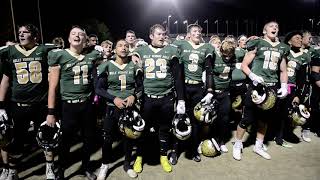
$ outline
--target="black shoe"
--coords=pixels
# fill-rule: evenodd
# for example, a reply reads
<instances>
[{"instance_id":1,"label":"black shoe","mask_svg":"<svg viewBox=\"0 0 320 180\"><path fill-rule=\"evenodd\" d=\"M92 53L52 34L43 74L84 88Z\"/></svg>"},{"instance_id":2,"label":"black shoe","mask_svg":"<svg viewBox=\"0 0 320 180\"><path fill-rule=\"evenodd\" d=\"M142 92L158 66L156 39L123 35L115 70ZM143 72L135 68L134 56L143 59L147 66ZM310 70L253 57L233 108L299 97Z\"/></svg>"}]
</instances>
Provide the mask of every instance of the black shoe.
<instances>
[{"instance_id":1,"label":"black shoe","mask_svg":"<svg viewBox=\"0 0 320 180\"><path fill-rule=\"evenodd\" d=\"M55 172L56 180L64 180L65 179L64 176L64 170L60 168L58 168L56 174Z\"/></svg>"},{"instance_id":2,"label":"black shoe","mask_svg":"<svg viewBox=\"0 0 320 180\"><path fill-rule=\"evenodd\" d=\"M282 146L283 142L283 139L277 138L276 138L273 140L277 143L275 144Z\"/></svg>"},{"instance_id":3,"label":"black shoe","mask_svg":"<svg viewBox=\"0 0 320 180\"><path fill-rule=\"evenodd\" d=\"M196 162L200 162L201 160L201 156L199 154L195 154L192 159Z\"/></svg>"},{"instance_id":4,"label":"black shoe","mask_svg":"<svg viewBox=\"0 0 320 180\"><path fill-rule=\"evenodd\" d=\"M293 133L289 133L286 137L285 140L288 142L296 144L300 142L300 138L297 136L292 132Z\"/></svg>"},{"instance_id":5,"label":"black shoe","mask_svg":"<svg viewBox=\"0 0 320 180\"><path fill-rule=\"evenodd\" d=\"M169 158L168 156L170 164L175 165L176 165L178 160L177 153L174 151L173 151L169 154Z\"/></svg>"}]
</instances>

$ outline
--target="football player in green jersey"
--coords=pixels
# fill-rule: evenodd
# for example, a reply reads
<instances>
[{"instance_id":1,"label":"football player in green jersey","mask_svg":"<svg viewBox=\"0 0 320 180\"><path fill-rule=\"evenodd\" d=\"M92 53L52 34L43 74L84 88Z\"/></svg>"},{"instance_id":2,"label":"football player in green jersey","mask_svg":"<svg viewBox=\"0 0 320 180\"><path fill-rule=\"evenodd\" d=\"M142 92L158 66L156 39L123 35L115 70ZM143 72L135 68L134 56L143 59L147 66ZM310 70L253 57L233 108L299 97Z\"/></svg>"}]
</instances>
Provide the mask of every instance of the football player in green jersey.
<instances>
[{"instance_id":1,"label":"football player in green jersey","mask_svg":"<svg viewBox=\"0 0 320 180\"><path fill-rule=\"evenodd\" d=\"M134 44L136 39L136 35L134 31L132 30L128 30L126 31L126 35L125 39L129 44L129 50L130 54L128 55L132 55L131 54L134 50L135 49L135 45Z\"/></svg>"},{"instance_id":2,"label":"football player in green jersey","mask_svg":"<svg viewBox=\"0 0 320 180\"><path fill-rule=\"evenodd\" d=\"M9 119L2 119L7 116L3 106L6 95L8 94L9 87L11 87L10 99L11 103L10 108L14 126L13 127L15 132L13 136L14 140L12 144L2 148L2 156L5 168L2 172L1 177L3 179L16 179L18 176L17 172L13 163L8 161L8 153L19 152L23 150L23 146L26 141L25 137L31 120L35 123L35 129L38 130L39 125L43 122L46 116L47 108L46 106L48 85L48 70L47 53L56 46L37 45L37 41L39 37L39 33L38 28L31 24L25 24L19 27L18 36L19 34L19 44L3 47L0 51L0 57L4 64L4 73L1 84L0 95L0 113L1 121ZM53 159L52 152L46 152L46 158L47 162L46 177L48 179L54 179L55 177L53 171Z\"/></svg>"},{"instance_id":3,"label":"football player in green jersey","mask_svg":"<svg viewBox=\"0 0 320 180\"><path fill-rule=\"evenodd\" d=\"M215 97L217 101L218 105L217 114L218 116L216 122L214 122L214 135L219 145L222 152L226 153L229 151L225 145L226 140L229 130L229 116L231 108L230 91L231 74L235 66L235 54L236 42L233 40L224 40L221 45L220 50L216 54L214 61L213 70L213 82L215 93Z\"/></svg>"},{"instance_id":4,"label":"football player in green jersey","mask_svg":"<svg viewBox=\"0 0 320 180\"><path fill-rule=\"evenodd\" d=\"M183 99L183 84L179 64L179 59L177 58L178 50L176 46L170 44L164 47L164 44L166 32L164 26L157 24L150 28L150 32L149 36L151 40L151 44L147 46L143 46L135 50L132 57L137 62L142 65L144 77L143 82L144 91L142 107L142 114L147 126L152 127L152 126L159 130L160 156L160 162L164 171L167 172L171 172L172 168L167 157L167 153L169 146L169 140L172 135L170 132L171 125L174 115L174 106L175 102L174 91L176 91L178 103L177 104L177 114L185 114L185 103ZM139 144L137 155L138 155L134 165L134 169L137 173L142 171L142 150L142 145L148 145L146 144Z\"/></svg>"},{"instance_id":5,"label":"football player in green jersey","mask_svg":"<svg viewBox=\"0 0 320 180\"><path fill-rule=\"evenodd\" d=\"M96 93L100 96L106 99L108 104L105 118L103 126L103 135L104 139L102 149L102 163L97 180L105 180L107 172L111 162L112 156L112 146L113 140L119 129L118 124L120 113L126 109L132 109L136 99L136 94L140 94L137 90L141 91L142 83L142 71L133 62L128 56L129 52L129 44L123 39L116 42L115 53L116 59L105 62L99 66L99 75L96 89ZM130 177L134 178L137 177L137 173L132 168L130 164L132 151L132 140L125 138L124 147L125 159L123 167Z\"/></svg>"},{"instance_id":6,"label":"football player in green jersey","mask_svg":"<svg viewBox=\"0 0 320 180\"><path fill-rule=\"evenodd\" d=\"M88 45L86 46L90 46L88 47L93 46L100 44L99 43L98 36L95 34L90 34L88 37Z\"/></svg>"},{"instance_id":7,"label":"football player in green jersey","mask_svg":"<svg viewBox=\"0 0 320 180\"><path fill-rule=\"evenodd\" d=\"M50 68L49 79L48 104L49 112L47 116L47 124L52 125L57 121L54 115L57 95L56 92L58 86L59 88L62 102L61 123L62 139L58 154L59 154L59 168L57 176L57 179L64 179L64 171L67 167L69 153L72 139L78 130L81 130L84 144L82 148L83 153L82 158L82 173L87 176L88 179L97 179L93 172L89 169L90 153L94 141L95 125L95 121L92 117L93 106L92 103L93 82L92 77L92 72L94 65L94 61L103 56L96 49L86 54L82 54L86 40L86 32L80 26L73 26L70 32L68 39L70 46L68 49L50 51L48 55L48 60Z\"/></svg>"},{"instance_id":8,"label":"football player in green jersey","mask_svg":"<svg viewBox=\"0 0 320 180\"><path fill-rule=\"evenodd\" d=\"M319 61L320 57L320 51L319 47L311 45L311 39L312 37L310 32L309 31L305 31L301 34L303 35L302 40L302 45L303 51L311 55L311 60L308 72L312 71L312 75L311 73L307 75L307 80L305 84L307 85L305 88L308 92L303 93L309 98L306 98L307 102L312 108L311 107L311 112L312 116L311 117L302 127L301 138L306 142L311 142L310 134L310 130L312 127L312 131L317 125L319 130L320 124L317 118L313 115L319 105L318 103L319 101L318 97L319 98L317 94L319 94L317 86L314 82L317 82L317 76L314 75L318 74L313 72L317 72L317 65ZM309 80L309 77L314 81L312 84ZM310 97L313 96L313 98Z\"/></svg>"},{"instance_id":9,"label":"football player in green jersey","mask_svg":"<svg viewBox=\"0 0 320 180\"><path fill-rule=\"evenodd\" d=\"M305 52L301 49L302 45L302 33L299 31L292 31L287 34L285 38L284 43L290 46L290 52L287 58L288 62L287 63L288 85L288 96L284 99L280 101L280 106L281 110L280 111L281 115L277 123L277 127L275 137L275 142L279 145L285 147L293 147L287 143L283 140L283 136L293 136L289 134L291 134L293 130L292 128L292 122L289 122L288 115L288 109L293 106L294 103L303 103L303 99L304 99L302 91L306 82L306 74L309 62L310 62L310 55Z\"/></svg>"},{"instance_id":10,"label":"football player in green jersey","mask_svg":"<svg viewBox=\"0 0 320 180\"><path fill-rule=\"evenodd\" d=\"M286 65L286 57L289 52L289 47L277 40L278 31L279 31L278 23L272 21L265 24L263 30L264 38L252 40L247 43L248 51L245 56L241 66L241 68L246 75L250 78L252 82L251 86L246 94L245 103L245 107L243 113L243 117L237 127L236 137L236 141L233 147L233 157L237 160L241 160L242 143L242 139L246 130L246 128L256 120L258 120L258 127L256 143L253 148L254 152L266 159L271 159L271 157L263 148L263 142L267 127L267 121L272 119L271 115L274 114L275 109L274 105L276 97L274 92L277 91L279 99L287 96L287 83L288 79ZM268 94L261 95L259 99L255 95L251 96L252 89L262 87L258 84L263 84L264 88L269 89ZM264 106L260 108L256 105L267 100L271 105L266 109L270 110L263 110ZM277 85L281 83L281 88L277 90ZM251 70L248 66L252 63Z\"/></svg>"},{"instance_id":11,"label":"football player in green jersey","mask_svg":"<svg viewBox=\"0 0 320 180\"><path fill-rule=\"evenodd\" d=\"M112 57L113 53L112 51L113 49L113 44L110 40L106 40L102 42L101 45L104 49L103 60L103 61L107 61L108 60Z\"/></svg>"},{"instance_id":12,"label":"football player in green jersey","mask_svg":"<svg viewBox=\"0 0 320 180\"><path fill-rule=\"evenodd\" d=\"M185 84L186 102L186 106L187 114L191 117L192 131L192 136L190 154L194 161L198 162L202 161L197 150L198 146L200 142L199 132L200 124L194 116L193 110L197 103L201 101L205 103L210 103L213 96L212 81L212 58L214 51L213 47L209 44L205 43L201 43L201 36L202 29L200 25L194 24L188 25L188 32L189 40L178 40L172 43L178 46L179 52L180 61L183 66L184 70ZM170 160L171 164L176 164L178 159L174 149L170 156ZM203 90L204 83L202 81L202 73L204 70L206 73L206 86Z\"/></svg>"},{"instance_id":13,"label":"football player in green jersey","mask_svg":"<svg viewBox=\"0 0 320 180\"><path fill-rule=\"evenodd\" d=\"M221 46L221 40L219 36L218 35L214 35L210 37L210 39L209 43L214 47L216 51L219 51Z\"/></svg>"},{"instance_id":14,"label":"football player in green jersey","mask_svg":"<svg viewBox=\"0 0 320 180\"><path fill-rule=\"evenodd\" d=\"M302 49L311 56L311 60L313 64L319 61L318 59L320 58L320 49L319 51L318 47L314 46L311 45L311 39L312 37L310 32L306 31L303 32L302 45ZM314 119L312 116L302 127L301 138L306 142L311 142L310 134L310 130L313 126L317 124L318 120L314 120ZM311 87L311 82L309 82L309 77L313 78L309 75L307 75L308 78L305 84L306 84L304 95L308 97L306 99L309 106L311 103L310 101L312 100L316 100L318 98L313 99L309 96L313 93L313 96L320 93L314 93L309 91L313 91L315 90L313 89L311 90L312 86ZM310 72L311 67L309 67L308 72ZM313 102L312 104L314 104L317 102ZM315 88L316 91L318 89L316 88ZM312 114L314 113L312 112L311 112Z\"/></svg>"},{"instance_id":15,"label":"football player in green jersey","mask_svg":"<svg viewBox=\"0 0 320 180\"><path fill-rule=\"evenodd\" d=\"M245 98L245 94L247 91L247 76L242 72L241 68L241 64L246 53L247 52L246 47L246 43L248 39L246 35L240 35L238 38L237 43L238 41L238 46L235 50L235 51L236 62L234 70L232 71L232 75L230 91L230 96L232 104L232 107L233 111L231 111L231 119L237 124L241 118L242 114L243 104Z\"/></svg>"},{"instance_id":16,"label":"football player in green jersey","mask_svg":"<svg viewBox=\"0 0 320 180\"><path fill-rule=\"evenodd\" d=\"M320 47L317 47L316 50L316 58L313 58L311 62L311 74L312 90L311 101L312 115L314 126L313 124L314 132L318 135L316 136L320 137L320 121L319 123L320 115L320 71Z\"/></svg>"}]
</instances>

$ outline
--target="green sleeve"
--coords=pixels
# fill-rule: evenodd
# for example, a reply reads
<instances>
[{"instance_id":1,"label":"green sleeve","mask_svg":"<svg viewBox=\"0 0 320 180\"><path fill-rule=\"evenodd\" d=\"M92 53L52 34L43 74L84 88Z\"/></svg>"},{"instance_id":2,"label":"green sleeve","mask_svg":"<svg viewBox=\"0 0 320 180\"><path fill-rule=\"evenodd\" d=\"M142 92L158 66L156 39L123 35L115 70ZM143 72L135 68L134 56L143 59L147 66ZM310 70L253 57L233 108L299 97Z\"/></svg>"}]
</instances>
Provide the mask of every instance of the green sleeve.
<instances>
[{"instance_id":1,"label":"green sleeve","mask_svg":"<svg viewBox=\"0 0 320 180\"><path fill-rule=\"evenodd\" d=\"M105 62L104 62L97 67L97 76L99 76L103 73L108 71L105 70L107 70L108 64L109 61Z\"/></svg>"},{"instance_id":2,"label":"green sleeve","mask_svg":"<svg viewBox=\"0 0 320 180\"><path fill-rule=\"evenodd\" d=\"M252 39L254 40L249 40L246 45L248 47L246 47L248 51L251 51L255 49L258 45L260 41L260 39Z\"/></svg>"},{"instance_id":3,"label":"green sleeve","mask_svg":"<svg viewBox=\"0 0 320 180\"><path fill-rule=\"evenodd\" d=\"M60 61L59 63L59 54L61 53L58 53L64 51L60 49L55 49L50 51L49 50L48 57L48 65L51 66L59 65Z\"/></svg>"},{"instance_id":4,"label":"green sleeve","mask_svg":"<svg viewBox=\"0 0 320 180\"><path fill-rule=\"evenodd\" d=\"M135 55L141 59L141 53L143 46L137 48L131 53L134 55Z\"/></svg>"},{"instance_id":5,"label":"green sleeve","mask_svg":"<svg viewBox=\"0 0 320 180\"><path fill-rule=\"evenodd\" d=\"M207 47L205 56L206 58L211 55L212 56L214 52L214 50L213 46L207 43L206 44Z\"/></svg>"},{"instance_id":6,"label":"green sleeve","mask_svg":"<svg viewBox=\"0 0 320 180\"><path fill-rule=\"evenodd\" d=\"M173 44L180 48L180 47L182 44L182 40L176 40L171 44Z\"/></svg>"},{"instance_id":7,"label":"green sleeve","mask_svg":"<svg viewBox=\"0 0 320 180\"><path fill-rule=\"evenodd\" d=\"M170 60L175 57L179 58L179 51L177 46L173 44L168 45L171 46L171 51L172 57L171 55Z\"/></svg>"}]
</instances>

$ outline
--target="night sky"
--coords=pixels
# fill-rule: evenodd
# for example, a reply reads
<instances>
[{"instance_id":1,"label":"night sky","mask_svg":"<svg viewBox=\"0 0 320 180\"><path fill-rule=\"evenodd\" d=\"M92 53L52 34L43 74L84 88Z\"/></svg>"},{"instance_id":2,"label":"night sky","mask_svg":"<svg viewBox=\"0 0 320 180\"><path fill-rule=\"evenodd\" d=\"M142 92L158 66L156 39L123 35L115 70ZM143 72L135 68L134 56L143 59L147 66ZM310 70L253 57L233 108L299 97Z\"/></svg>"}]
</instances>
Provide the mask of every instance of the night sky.
<instances>
[{"instance_id":1,"label":"night sky","mask_svg":"<svg viewBox=\"0 0 320 180\"><path fill-rule=\"evenodd\" d=\"M295 29L306 29L311 30L311 22L308 18L314 18L314 26L313 30L319 35L320 26L316 24L320 19L320 0L270 0L266 1L242 0L92 0L88 1L72 0L56 0L50 1L40 0L42 25L44 36L44 40L48 42L55 36L61 36L66 39L71 26L75 24L80 24L85 19L91 19L93 18L105 23L110 30L113 39L118 39L123 37L127 28L136 31L137 37L148 38L148 30L151 25L157 23L163 23L171 13L170 28L171 33L176 33L176 26L172 23L178 19L179 24L178 29L180 34L185 32L185 27L182 23L183 20L188 19L189 24L198 20L199 24L204 27L204 32L206 31L204 21L209 18L209 33L216 33L216 25L214 21L219 18L219 33L225 33L226 29L226 25L225 21L229 20L229 33L236 35L235 21L238 20L239 24L239 34L247 31L246 21L248 18L248 34L261 34L263 24L270 20L277 20L280 25L280 31L284 34L289 31ZM37 0L12 0L13 4L15 20L17 25L26 22L33 23L39 27L39 23L37 7ZM13 38L11 13L10 8L10 0L0 0L0 18L1 22L0 31L0 39L1 43ZM257 4L258 1L263 4L263 6Z\"/></svg>"}]
</instances>

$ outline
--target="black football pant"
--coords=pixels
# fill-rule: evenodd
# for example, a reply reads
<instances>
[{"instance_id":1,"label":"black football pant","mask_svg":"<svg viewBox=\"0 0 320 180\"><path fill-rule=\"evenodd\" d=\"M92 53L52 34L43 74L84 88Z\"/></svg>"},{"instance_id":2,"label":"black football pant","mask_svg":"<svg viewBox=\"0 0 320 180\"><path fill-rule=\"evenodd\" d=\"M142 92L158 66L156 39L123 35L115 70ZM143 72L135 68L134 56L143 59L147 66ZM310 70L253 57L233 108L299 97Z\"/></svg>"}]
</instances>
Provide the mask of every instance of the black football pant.
<instances>
[{"instance_id":1,"label":"black football pant","mask_svg":"<svg viewBox=\"0 0 320 180\"><path fill-rule=\"evenodd\" d=\"M310 98L311 114L311 118L301 127L304 129L310 129L318 134L319 137L320 131L320 109L319 105L320 99L320 88L315 85L313 85L312 88L312 93Z\"/></svg>"},{"instance_id":2,"label":"black football pant","mask_svg":"<svg viewBox=\"0 0 320 180\"><path fill-rule=\"evenodd\" d=\"M245 95L247 91L247 86L245 82L246 81L231 81L230 88L230 96L232 103L238 95L240 95L243 101L245 99Z\"/></svg>"},{"instance_id":3,"label":"black football pant","mask_svg":"<svg viewBox=\"0 0 320 180\"><path fill-rule=\"evenodd\" d=\"M118 123L121 111L120 109L114 106L107 106L106 110L106 114L103 125L103 135L102 156L102 162L103 164L107 164L111 163L113 154L112 151L112 144L115 138L115 136L121 136L123 135L119 133L119 128ZM124 167L127 168L130 164L133 144L132 143L133 140L124 137L124 150L125 156Z\"/></svg>"},{"instance_id":4,"label":"black football pant","mask_svg":"<svg viewBox=\"0 0 320 180\"><path fill-rule=\"evenodd\" d=\"M283 139L284 139L284 135L289 135L289 133L292 133L293 129L292 119L291 121L288 117L288 111L291 106L292 108L292 102L294 97L295 91L295 90L293 87L291 90L291 93L287 95L288 96L284 99L280 99L279 102L279 115L277 119L276 117L276 123L272 123L275 124L275 141L278 143L282 143Z\"/></svg>"},{"instance_id":5,"label":"black football pant","mask_svg":"<svg viewBox=\"0 0 320 180\"><path fill-rule=\"evenodd\" d=\"M70 150L73 140L79 130L80 130L82 138L83 143L82 152L82 168L87 169L90 159L91 152L94 142L95 129L96 121L92 116L93 110L91 101L87 100L87 101L80 103L68 103L64 101L62 103L62 117L61 122L62 138L61 143L59 146L59 163L62 169L66 168Z\"/></svg>"},{"instance_id":6,"label":"black football pant","mask_svg":"<svg viewBox=\"0 0 320 180\"><path fill-rule=\"evenodd\" d=\"M13 138L14 140L12 144L8 145L8 147L4 148L4 150L15 153L22 153L24 149L24 144L29 143L35 143L35 136L38 129L41 123L46 120L47 110L47 104L45 103L35 103L31 104L21 103L12 102L11 105L11 114L13 121L14 126L13 133ZM26 138L30 138L30 136L28 136L28 130L30 127L30 121L34 121L34 132L31 140Z\"/></svg>"},{"instance_id":7,"label":"black football pant","mask_svg":"<svg viewBox=\"0 0 320 180\"><path fill-rule=\"evenodd\" d=\"M192 128L191 145L191 150L190 148L192 155L198 154L197 153L197 149L199 145L201 140L200 133L201 125L199 121L194 117L194 107L202 100L204 92L203 88L203 84L186 84L186 112L189 117L191 121Z\"/></svg>"},{"instance_id":8,"label":"black football pant","mask_svg":"<svg viewBox=\"0 0 320 180\"><path fill-rule=\"evenodd\" d=\"M273 117L279 113L276 112L277 106L277 101L274 106L274 107L268 110L264 110L260 109L257 105L252 102L251 94L252 88L253 85L249 86L249 87L244 100L244 107L243 114L242 118L239 123L239 126L244 129L247 129L248 126L251 125L259 119L260 120L265 123L266 123L271 120L273 120ZM277 90L275 86L271 86L268 88L272 88L276 93L277 91Z\"/></svg>"},{"instance_id":9,"label":"black football pant","mask_svg":"<svg viewBox=\"0 0 320 180\"><path fill-rule=\"evenodd\" d=\"M227 90L220 93L216 93L216 99L218 103L217 115L218 115L216 120L214 121L213 126L213 134L215 138L220 145L225 144L227 136L230 131L229 128L230 118L231 105L230 94L228 90Z\"/></svg>"},{"instance_id":10,"label":"black football pant","mask_svg":"<svg viewBox=\"0 0 320 180\"><path fill-rule=\"evenodd\" d=\"M144 99L142 105L142 116L146 123L146 127L143 136L140 138L137 153L139 156L142 155L142 152L145 147L142 146L148 146L148 142L146 142L148 132L151 127L153 127L159 132L158 136L160 145L160 155L165 156L169 148L169 142L171 138L172 134L170 131L172 122L174 115L174 94L170 94L166 96L161 98L151 98L144 94Z\"/></svg>"}]
</instances>

